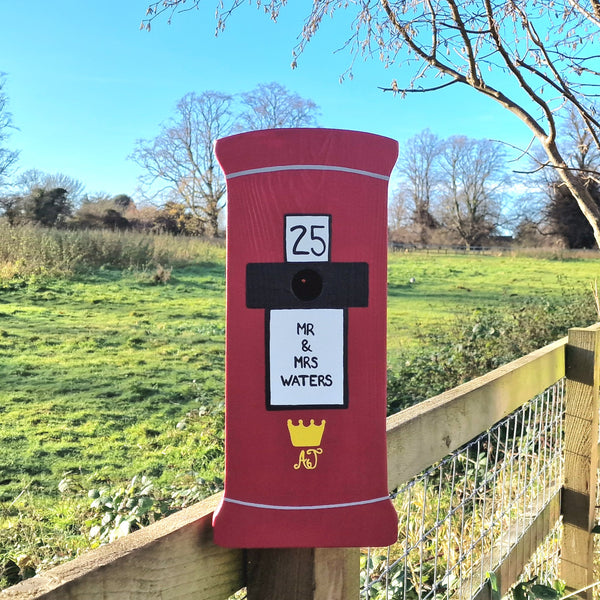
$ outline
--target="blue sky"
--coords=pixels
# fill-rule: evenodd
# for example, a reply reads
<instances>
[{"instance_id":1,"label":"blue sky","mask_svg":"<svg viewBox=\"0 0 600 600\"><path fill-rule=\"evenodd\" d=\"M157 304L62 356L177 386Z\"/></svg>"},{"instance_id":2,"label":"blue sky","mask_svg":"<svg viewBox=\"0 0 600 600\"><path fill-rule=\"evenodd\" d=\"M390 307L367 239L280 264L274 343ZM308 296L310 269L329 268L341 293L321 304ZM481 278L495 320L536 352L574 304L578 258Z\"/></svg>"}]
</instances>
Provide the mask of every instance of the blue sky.
<instances>
[{"instance_id":1,"label":"blue sky","mask_svg":"<svg viewBox=\"0 0 600 600\"><path fill-rule=\"evenodd\" d=\"M224 33L215 38L214 0L205 0L202 8L176 16L170 26L165 19L153 23L151 32L138 30L147 6L146 0L56 0L32 0L25 2L0 0L0 71L7 74L6 89L15 126L20 129L11 136L10 147L21 150L20 170L36 168L49 173L62 172L85 183L87 193L135 194L140 168L128 158L138 138L153 138L158 132L159 124L171 115L178 99L190 91L218 90L236 95L267 82L276 81L321 106L320 126L360 130L393 137L401 143L427 127L443 138L458 133L471 137L499 139L524 148L531 137L525 127L505 110L471 90L455 87L438 92L410 96L405 99L380 91L377 86L387 86L395 77L401 85L403 72L385 67L376 60L357 60L353 80L338 81L352 60L346 51L335 52L349 36L348 24L338 17L328 21L299 60L298 69L290 69L293 47L311 2L296 0L282 12L277 25L254 7L245 7L231 18Z\"/></svg>"}]
</instances>

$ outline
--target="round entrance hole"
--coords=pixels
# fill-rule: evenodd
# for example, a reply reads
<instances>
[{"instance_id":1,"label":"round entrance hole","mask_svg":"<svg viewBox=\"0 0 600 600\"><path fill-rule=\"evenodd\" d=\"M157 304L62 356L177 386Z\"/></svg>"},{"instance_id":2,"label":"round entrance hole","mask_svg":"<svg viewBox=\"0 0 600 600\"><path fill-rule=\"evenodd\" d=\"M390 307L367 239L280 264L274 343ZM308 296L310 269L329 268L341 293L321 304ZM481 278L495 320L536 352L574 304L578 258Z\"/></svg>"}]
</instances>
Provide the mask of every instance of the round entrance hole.
<instances>
[{"instance_id":1,"label":"round entrance hole","mask_svg":"<svg viewBox=\"0 0 600 600\"><path fill-rule=\"evenodd\" d=\"M294 275L291 286L294 294L300 301L311 301L316 299L321 293L323 286L323 282L320 274L311 269L303 269Z\"/></svg>"}]
</instances>

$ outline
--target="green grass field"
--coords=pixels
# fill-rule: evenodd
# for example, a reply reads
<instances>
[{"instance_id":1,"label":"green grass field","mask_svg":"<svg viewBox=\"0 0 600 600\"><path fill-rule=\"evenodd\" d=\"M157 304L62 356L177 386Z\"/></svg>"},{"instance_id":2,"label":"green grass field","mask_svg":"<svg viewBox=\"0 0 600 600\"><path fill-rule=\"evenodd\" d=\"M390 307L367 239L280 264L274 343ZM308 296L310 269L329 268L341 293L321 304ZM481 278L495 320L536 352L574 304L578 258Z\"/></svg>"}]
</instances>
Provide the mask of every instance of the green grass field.
<instances>
[{"instance_id":1,"label":"green grass field","mask_svg":"<svg viewBox=\"0 0 600 600\"><path fill-rule=\"evenodd\" d=\"M189 413L222 402L224 361L224 264L183 269L166 285L152 285L143 278L106 270L80 280L51 282L3 292L0 302L0 350L3 356L0 366L0 444L2 449L0 499L7 501L31 485L52 493L63 473L83 471L101 480L117 480L142 472L160 480L178 471L214 472L213 460L203 458L211 449L192 442L186 428L176 426L189 418Z\"/></svg>"},{"instance_id":2,"label":"green grass field","mask_svg":"<svg viewBox=\"0 0 600 600\"><path fill-rule=\"evenodd\" d=\"M224 386L225 276L223 262L176 269L167 285L154 285L150 274L102 270L71 280L52 280L4 290L0 297L0 441L2 452L0 499L10 501L25 488L38 487L52 494L64 472L86 472L101 480L120 480L142 472L167 484L176 472L194 470L207 477L214 473L214 465L203 458L207 448L190 444L189 431L180 424L190 412L221 406ZM600 268L600 260L557 261L528 258L394 254L389 259L389 360L391 370L402 353L423 343L418 334L443 328L474 309L488 307L504 312L531 295L550 297L575 289L585 294Z\"/></svg>"},{"instance_id":3,"label":"green grass field","mask_svg":"<svg viewBox=\"0 0 600 600\"><path fill-rule=\"evenodd\" d=\"M155 283L152 270L98 268L67 278L38 277L0 282L0 558L25 553L36 566L48 556L59 555L56 545L67 545L66 555L86 546L80 535L91 527L84 520L89 504L84 492L92 487L121 485L136 475L147 475L160 489L175 490L197 485L206 496L220 486L223 466L222 410L224 387L225 281L224 251L210 261L175 267L169 282ZM450 330L479 308L508 313L530 298L559 299L576 291L593 313L593 300L590 285L600 272L600 258L559 260L529 257L398 254L389 255L388 353L390 370L427 342L424 334Z\"/></svg>"},{"instance_id":4,"label":"green grass field","mask_svg":"<svg viewBox=\"0 0 600 600\"><path fill-rule=\"evenodd\" d=\"M600 274L600 258L561 260L520 256L456 255L413 253L392 253L389 258L388 291L388 359L392 368L400 351L420 343L419 331L427 333L440 329L478 309L490 308L506 314L530 298L557 300L566 295L577 294L592 307L594 302L590 286ZM416 279L414 284L409 283L411 278Z\"/></svg>"}]
</instances>

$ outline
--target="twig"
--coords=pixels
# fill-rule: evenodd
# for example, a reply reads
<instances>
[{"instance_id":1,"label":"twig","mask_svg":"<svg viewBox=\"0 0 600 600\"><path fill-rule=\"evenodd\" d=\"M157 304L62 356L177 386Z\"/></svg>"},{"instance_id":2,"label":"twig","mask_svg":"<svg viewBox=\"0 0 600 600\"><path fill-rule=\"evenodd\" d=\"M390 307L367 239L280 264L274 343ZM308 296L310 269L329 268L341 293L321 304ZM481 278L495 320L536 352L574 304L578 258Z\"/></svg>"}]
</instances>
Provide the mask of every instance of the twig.
<instances>
[{"instance_id":1,"label":"twig","mask_svg":"<svg viewBox=\"0 0 600 600\"><path fill-rule=\"evenodd\" d=\"M391 92L403 94L416 93L424 93L439 90L459 82L458 80L453 80L453 81L442 84L441 85L429 88L417 87L419 88L410 88L400 89L394 86L390 87L384 87L378 86L378 90L379 89L385 92L391 91Z\"/></svg>"},{"instance_id":2,"label":"twig","mask_svg":"<svg viewBox=\"0 0 600 600\"><path fill-rule=\"evenodd\" d=\"M563 596L561 600L565 600L581 593L582 592L594 587L600 585L600 581L597 581L585 587L575 591L567 595Z\"/></svg>"},{"instance_id":3,"label":"twig","mask_svg":"<svg viewBox=\"0 0 600 600\"><path fill-rule=\"evenodd\" d=\"M18 495L19 496L15 497L9 506L10 509L18 500L27 490L30 486L31 484L31 480L25 487Z\"/></svg>"},{"instance_id":4,"label":"twig","mask_svg":"<svg viewBox=\"0 0 600 600\"><path fill-rule=\"evenodd\" d=\"M594 284L591 284L592 291L594 298L596 310L599 318L600 320L600 298L598 288L597 279L595 279L593 283Z\"/></svg>"}]
</instances>

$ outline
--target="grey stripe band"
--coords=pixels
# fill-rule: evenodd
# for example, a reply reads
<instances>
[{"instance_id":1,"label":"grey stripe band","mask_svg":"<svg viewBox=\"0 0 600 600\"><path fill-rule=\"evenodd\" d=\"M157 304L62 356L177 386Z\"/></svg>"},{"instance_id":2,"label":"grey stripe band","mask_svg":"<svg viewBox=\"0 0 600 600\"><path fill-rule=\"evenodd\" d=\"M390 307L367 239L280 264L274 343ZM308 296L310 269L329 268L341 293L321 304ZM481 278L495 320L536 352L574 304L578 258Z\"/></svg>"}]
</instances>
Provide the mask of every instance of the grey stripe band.
<instances>
[{"instance_id":1,"label":"grey stripe band","mask_svg":"<svg viewBox=\"0 0 600 600\"><path fill-rule=\"evenodd\" d=\"M263 504L243 501L225 497L223 501L235 504L256 508L278 510L312 510L340 508L365 505L390 500L389 496L360 501L336 504L314 505L299 506Z\"/></svg>"},{"instance_id":2,"label":"grey stripe band","mask_svg":"<svg viewBox=\"0 0 600 600\"><path fill-rule=\"evenodd\" d=\"M227 175L227 179L231 179L242 176L283 171L311 170L320 171L335 171L356 174L370 177L386 181L389 181L389 176L362 170L345 167L330 165L284 165L277 166L258 168L235 172Z\"/></svg>"}]
</instances>

